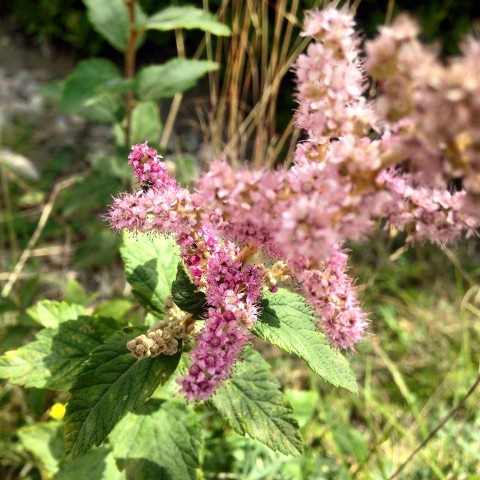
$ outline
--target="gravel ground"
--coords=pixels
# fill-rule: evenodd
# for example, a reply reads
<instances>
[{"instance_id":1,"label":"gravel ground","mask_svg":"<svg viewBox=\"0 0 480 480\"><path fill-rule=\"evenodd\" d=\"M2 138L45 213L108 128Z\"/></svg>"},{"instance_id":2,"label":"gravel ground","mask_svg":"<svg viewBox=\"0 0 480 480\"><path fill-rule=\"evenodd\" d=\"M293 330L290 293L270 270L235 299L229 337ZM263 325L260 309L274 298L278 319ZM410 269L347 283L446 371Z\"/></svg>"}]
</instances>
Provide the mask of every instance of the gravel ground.
<instances>
[{"instance_id":1,"label":"gravel ground","mask_svg":"<svg viewBox=\"0 0 480 480\"><path fill-rule=\"evenodd\" d=\"M31 163L31 171L36 171L40 174L54 152L76 149L85 151L106 152L111 151L112 139L109 127L89 124L79 117L62 115L40 93L40 87L47 82L65 78L73 68L76 60L75 54L29 43L14 27L7 19L0 19L0 147L3 152L1 158L10 163L14 162L13 169L17 164L15 158L20 158L10 153L21 154ZM83 167L77 161L74 165L65 165L65 174Z\"/></svg>"}]
</instances>

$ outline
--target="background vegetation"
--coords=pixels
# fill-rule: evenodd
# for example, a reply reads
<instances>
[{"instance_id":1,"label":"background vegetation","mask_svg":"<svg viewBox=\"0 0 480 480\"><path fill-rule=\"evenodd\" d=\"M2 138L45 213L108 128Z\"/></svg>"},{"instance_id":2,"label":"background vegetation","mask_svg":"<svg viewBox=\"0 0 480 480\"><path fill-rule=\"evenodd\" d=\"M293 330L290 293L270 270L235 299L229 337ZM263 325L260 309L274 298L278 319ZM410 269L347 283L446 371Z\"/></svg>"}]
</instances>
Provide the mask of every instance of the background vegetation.
<instances>
[{"instance_id":1,"label":"background vegetation","mask_svg":"<svg viewBox=\"0 0 480 480\"><path fill-rule=\"evenodd\" d=\"M288 394L308 448L305 457L293 460L228 430L204 407L198 407L207 436L202 471L205 478L284 479L386 479L433 430L447 413L460 402L477 377L480 357L480 253L477 239L468 240L454 248L441 250L425 244L406 249L396 232L381 232L371 241L351 247L354 253L353 275L358 276L366 309L371 313L371 335L350 358L361 388L358 396L332 388L311 376L305 366L263 345L259 345ZM122 240L107 230L100 218L113 194L126 188L131 178L124 164L127 150L118 135L109 137L110 148L100 154L79 138L57 145L35 139L40 127L30 122L27 114L2 124L1 145L34 161L42 174L34 181L6 162L0 162L0 285L6 295L0 297L0 354L30 341L38 329L34 307L41 299L62 300L84 306L87 311L137 320L142 314L125 284L118 249ZM208 159L225 150L237 163L249 158L255 165L284 163L299 136L291 122L293 82L285 67L305 45L297 38L303 10L321 2L306 1L254 2L205 1L192 3L215 12L231 27L237 43L226 37L213 37L199 30L150 32L138 56L139 67L184 55L219 62L220 70L210 73L191 94L173 92L169 99L153 99L160 105L161 119L152 144L160 148L173 161L183 182L189 184ZM77 61L95 56L107 57L121 68L123 56L97 34L87 17L85 5L80 1L16 0L0 7L4 23L8 18L36 50L46 43L53 52L67 49ZM42 389L22 389L3 381L0 385L0 478L49 478L41 442L30 426L60 414L51 408L66 398ZM423 449L410 462L398 478L431 479L480 479L480 392L471 395ZM479 15L477 1L386 2L363 0L358 4L358 20L366 35L372 35L379 24L404 8L420 19L427 40L441 40L445 53L457 52L459 41ZM57 111L63 90L59 82L43 88L48 110ZM172 2L145 0L140 2L147 14L156 11ZM240 68L237 63L244 51L251 53ZM255 77L252 64L269 73ZM202 139L192 146L187 138L197 135ZM274 26L280 24L285 35L276 36Z\"/></svg>"}]
</instances>

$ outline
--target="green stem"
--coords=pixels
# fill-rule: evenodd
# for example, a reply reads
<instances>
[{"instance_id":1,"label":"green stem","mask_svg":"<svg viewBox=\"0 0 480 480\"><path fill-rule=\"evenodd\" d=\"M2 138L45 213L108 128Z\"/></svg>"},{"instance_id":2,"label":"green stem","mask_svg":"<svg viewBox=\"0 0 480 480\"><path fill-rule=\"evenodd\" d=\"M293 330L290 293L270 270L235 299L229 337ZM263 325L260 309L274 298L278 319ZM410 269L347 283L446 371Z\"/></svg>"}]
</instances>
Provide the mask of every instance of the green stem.
<instances>
[{"instance_id":1,"label":"green stem","mask_svg":"<svg viewBox=\"0 0 480 480\"><path fill-rule=\"evenodd\" d=\"M124 55L124 75L127 80L133 79L135 72L136 50L136 43L139 33L135 25L135 0L125 0L125 4L128 10L128 15L129 21L128 28L129 34L127 50ZM130 146L131 132L131 122L134 103L133 91L129 90L125 96L126 123L125 128L125 139L126 147Z\"/></svg>"},{"instance_id":2,"label":"green stem","mask_svg":"<svg viewBox=\"0 0 480 480\"><path fill-rule=\"evenodd\" d=\"M464 405L467 399L473 394L480 384L480 374L468 391L460 401L455 408L452 409L449 413L445 415L434 429L430 433L417 447L397 469L389 478L388 480L392 480L396 478L403 470L418 452L420 452L434 437L438 432Z\"/></svg>"}]
</instances>

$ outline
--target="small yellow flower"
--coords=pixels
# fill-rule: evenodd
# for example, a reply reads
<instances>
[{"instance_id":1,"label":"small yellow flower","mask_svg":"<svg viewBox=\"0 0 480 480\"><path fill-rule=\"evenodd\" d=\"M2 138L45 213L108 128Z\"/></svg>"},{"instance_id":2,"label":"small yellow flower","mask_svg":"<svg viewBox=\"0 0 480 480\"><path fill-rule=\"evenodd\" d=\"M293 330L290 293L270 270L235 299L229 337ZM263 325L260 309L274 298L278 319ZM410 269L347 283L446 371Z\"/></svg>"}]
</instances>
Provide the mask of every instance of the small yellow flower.
<instances>
[{"instance_id":1,"label":"small yellow flower","mask_svg":"<svg viewBox=\"0 0 480 480\"><path fill-rule=\"evenodd\" d=\"M59 420L63 419L64 416L66 411L66 405L61 403L55 403L51 408L49 414L53 419Z\"/></svg>"}]
</instances>

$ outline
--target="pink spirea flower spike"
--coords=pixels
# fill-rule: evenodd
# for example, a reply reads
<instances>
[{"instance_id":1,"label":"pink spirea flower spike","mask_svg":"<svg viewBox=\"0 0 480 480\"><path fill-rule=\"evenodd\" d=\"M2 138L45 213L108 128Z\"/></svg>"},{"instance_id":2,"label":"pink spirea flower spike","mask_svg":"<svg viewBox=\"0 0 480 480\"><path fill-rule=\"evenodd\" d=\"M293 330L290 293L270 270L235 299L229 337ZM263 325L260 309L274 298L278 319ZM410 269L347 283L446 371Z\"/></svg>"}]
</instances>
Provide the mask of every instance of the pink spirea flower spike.
<instances>
[{"instance_id":1,"label":"pink spirea flower spike","mask_svg":"<svg viewBox=\"0 0 480 480\"><path fill-rule=\"evenodd\" d=\"M206 266L207 301L210 306L205 326L198 337L196 347L190 357L191 364L188 374L181 382L181 390L185 395L187 399L200 400L207 400L222 381L229 377L233 366L243 348L250 338L249 331L258 316L258 303L261 292L262 283L259 270L251 266L244 266L233 258L231 248L223 246L216 249L208 259Z\"/></svg>"},{"instance_id":2,"label":"pink spirea flower spike","mask_svg":"<svg viewBox=\"0 0 480 480\"><path fill-rule=\"evenodd\" d=\"M409 17L401 16L390 26L382 28L378 38L366 43L366 58L362 55L353 17L346 9L328 8L307 13L304 35L314 40L296 62L298 112L294 118L306 136L297 146L289 165L275 170L234 169L225 161L213 161L192 192L177 183L155 150L145 143L133 146L129 159L140 187L136 192L115 197L107 217L113 229L175 235L181 256L193 282L206 293L207 305L204 328L197 333L188 374L179 381L183 394L190 400L207 400L230 375L258 317L262 286L275 293L278 281L292 284L311 305L318 318L318 327L335 347L352 351L365 334L369 322L360 302L354 280L348 273L346 241L365 240L376 228L392 226L407 233L407 241L432 241L442 245L465 235L476 235L479 222L480 178L480 42L470 39L463 45L464 55L441 65L434 50L418 42L418 27ZM252 263L252 255L259 251L276 263L271 269ZM367 98L369 85L365 71L376 79L377 98ZM134 344L137 352L149 351L153 341L150 337ZM452 188L452 181L466 186L466 191ZM181 332L190 332L189 324Z\"/></svg>"},{"instance_id":3,"label":"pink spirea flower spike","mask_svg":"<svg viewBox=\"0 0 480 480\"><path fill-rule=\"evenodd\" d=\"M136 193L121 195L115 199L108 215L112 227L132 231L174 234L181 249L180 254L193 281L201 288L205 289L209 308L205 320L205 326L197 336L196 345L190 356L191 363L188 374L179 381L182 392L188 400L207 400L224 380L229 377L242 349L250 339L249 329L253 326L258 314L258 303L262 286L260 271L252 265L244 265L242 261L237 260L240 250L234 243L222 240L209 223L202 217L203 211L197 197L181 186L171 176L155 150L144 143L132 147L129 162L134 167L134 175L142 186Z\"/></svg>"}]
</instances>

